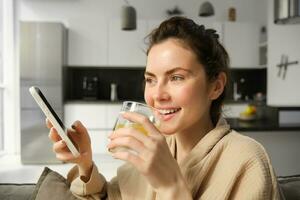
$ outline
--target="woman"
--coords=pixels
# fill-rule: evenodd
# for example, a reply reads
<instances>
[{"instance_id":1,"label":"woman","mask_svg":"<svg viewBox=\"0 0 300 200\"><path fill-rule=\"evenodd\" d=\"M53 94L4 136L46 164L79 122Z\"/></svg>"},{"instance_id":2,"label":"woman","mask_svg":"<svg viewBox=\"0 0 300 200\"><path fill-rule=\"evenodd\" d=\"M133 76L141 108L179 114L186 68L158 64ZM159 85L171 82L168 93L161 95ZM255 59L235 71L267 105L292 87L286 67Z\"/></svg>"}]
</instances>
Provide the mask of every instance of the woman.
<instances>
[{"instance_id":1,"label":"woman","mask_svg":"<svg viewBox=\"0 0 300 200\"><path fill-rule=\"evenodd\" d=\"M278 195L276 179L267 154L261 145L252 139L241 135L231 129L224 119L220 116L222 102L224 98L229 60L226 51L218 41L218 36L215 31L196 24L191 20L183 17L174 17L165 21L149 35L150 43L147 55L147 64L145 72L145 91L144 96L147 104L159 110L160 114L160 125L159 130L145 117L135 113L124 113L124 117L132 121L142 124L150 136L146 136L131 128L122 128L115 131L109 137L112 141L108 144L108 148L114 148L120 146L126 146L139 153L135 154L124 151L119 151L111 155L128 163L119 168L117 176L108 182L98 171L92 160L92 154L89 136L84 126L77 120L73 125L70 134L80 149L81 156L75 159L52 127L51 123L47 122L49 128L54 150L58 158L63 161L77 163L75 167L69 172L68 179L71 183L71 191L82 198L101 198L130 200L137 199L246 199L279 199Z\"/></svg>"}]
</instances>

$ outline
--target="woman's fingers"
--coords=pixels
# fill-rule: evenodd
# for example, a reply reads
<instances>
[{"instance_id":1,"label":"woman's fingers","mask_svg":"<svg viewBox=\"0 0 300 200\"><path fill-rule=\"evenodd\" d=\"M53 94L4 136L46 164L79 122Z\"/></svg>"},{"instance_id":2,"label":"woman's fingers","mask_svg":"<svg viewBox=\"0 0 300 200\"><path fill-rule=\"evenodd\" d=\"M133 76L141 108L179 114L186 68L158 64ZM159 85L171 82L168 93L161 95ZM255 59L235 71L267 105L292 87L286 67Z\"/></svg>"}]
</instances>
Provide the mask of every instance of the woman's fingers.
<instances>
[{"instance_id":1,"label":"woman's fingers","mask_svg":"<svg viewBox=\"0 0 300 200\"><path fill-rule=\"evenodd\" d=\"M142 142L143 142L148 139L148 136L145 135L134 128L133 127L129 127L127 128L121 128L114 131L114 132L108 137L112 140L119 137L133 137Z\"/></svg>"},{"instance_id":2,"label":"woman's fingers","mask_svg":"<svg viewBox=\"0 0 300 200\"><path fill-rule=\"evenodd\" d=\"M145 148L143 144L143 143L132 137L119 137L114 139L107 145L108 149L112 149L117 147L120 146L127 147L137 152L138 153L142 152L146 149Z\"/></svg>"},{"instance_id":3,"label":"woman's fingers","mask_svg":"<svg viewBox=\"0 0 300 200\"><path fill-rule=\"evenodd\" d=\"M56 158L60 160L60 161L67 162L76 162L76 161L78 158L79 157L75 158L74 155L70 152L65 152L63 153L56 153Z\"/></svg>"},{"instance_id":4,"label":"woman's fingers","mask_svg":"<svg viewBox=\"0 0 300 200\"><path fill-rule=\"evenodd\" d=\"M49 119L47 117L46 119L46 125L48 129L49 127L49 129L53 126Z\"/></svg>"},{"instance_id":5,"label":"woman's fingers","mask_svg":"<svg viewBox=\"0 0 300 200\"><path fill-rule=\"evenodd\" d=\"M73 129L80 134L87 134L87 130L80 121L75 121L72 125L72 129Z\"/></svg>"},{"instance_id":6,"label":"woman's fingers","mask_svg":"<svg viewBox=\"0 0 300 200\"><path fill-rule=\"evenodd\" d=\"M54 142L53 145L53 151L56 153L66 152L69 151L66 145L65 141L61 140L60 141Z\"/></svg>"},{"instance_id":7,"label":"woman's fingers","mask_svg":"<svg viewBox=\"0 0 300 200\"><path fill-rule=\"evenodd\" d=\"M114 153L112 153L112 155L114 158L130 162L131 163L135 166L136 166L139 171L142 171L142 167L143 167L144 160L142 159L138 156L128 151L118 151Z\"/></svg>"},{"instance_id":8,"label":"woman's fingers","mask_svg":"<svg viewBox=\"0 0 300 200\"><path fill-rule=\"evenodd\" d=\"M49 138L54 142L56 142L62 140L61 138L54 127L53 126L50 130L49 134Z\"/></svg>"},{"instance_id":9,"label":"woman's fingers","mask_svg":"<svg viewBox=\"0 0 300 200\"><path fill-rule=\"evenodd\" d=\"M128 120L142 125L145 129L149 135L161 135L157 128L154 125L146 116L133 112L124 112L126 113L122 113L122 115L124 118Z\"/></svg>"}]
</instances>

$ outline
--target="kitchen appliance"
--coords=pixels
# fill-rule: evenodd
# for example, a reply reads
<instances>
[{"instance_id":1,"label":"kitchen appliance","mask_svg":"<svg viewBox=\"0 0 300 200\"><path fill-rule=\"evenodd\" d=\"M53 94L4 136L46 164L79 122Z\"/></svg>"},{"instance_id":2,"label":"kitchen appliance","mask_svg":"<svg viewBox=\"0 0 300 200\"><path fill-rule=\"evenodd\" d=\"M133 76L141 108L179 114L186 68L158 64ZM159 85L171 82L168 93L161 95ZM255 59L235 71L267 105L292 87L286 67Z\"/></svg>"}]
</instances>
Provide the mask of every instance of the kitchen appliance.
<instances>
[{"instance_id":1,"label":"kitchen appliance","mask_svg":"<svg viewBox=\"0 0 300 200\"><path fill-rule=\"evenodd\" d=\"M110 87L111 85L111 90L110 99L111 101L115 101L118 100L117 89L117 84L115 83L111 83Z\"/></svg>"},{"instance_id":2,"label":"kitchen appliance","mask_svg":"<svg viewBox=\"0 0 300 200\"><path fill-rule=\"evenodd\" d=\"M62 67L66 62L66 30L62 23L44 22L21 22L20 25L20 95L20 106L21 142L21 161L25 164L50 163L56 163L60 162L56 158L52 150L52 143L48 138L49 131L46 127L44 115L31 96L28 90L30 86L34 85L39 87L44 93L49 102L60 118L63 119L62 72L63 68Z\"/></svg>"},{"instance_id":3,"label":"kitchen appliance","mask_svg":"<svg viewBox=\"0 0 300 200\"><path fill-rule=\"evenodd\" d=\"M83 100L84 99L93 99L93 100L97 99L98 95L98 84L99 80L98 76L94 75L90 76L86 75L87 76L83 76L82 83Z\"/></svg>"}]
</instances>

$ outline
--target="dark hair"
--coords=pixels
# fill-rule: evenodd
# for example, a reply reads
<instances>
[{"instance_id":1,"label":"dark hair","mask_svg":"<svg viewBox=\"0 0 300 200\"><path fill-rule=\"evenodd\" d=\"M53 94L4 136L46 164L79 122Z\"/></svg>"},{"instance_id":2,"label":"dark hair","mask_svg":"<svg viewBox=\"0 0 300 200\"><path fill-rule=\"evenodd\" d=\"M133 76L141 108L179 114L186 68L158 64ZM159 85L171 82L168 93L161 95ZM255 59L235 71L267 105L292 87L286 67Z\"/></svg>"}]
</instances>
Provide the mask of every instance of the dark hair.
<instances>
[{"instance_id":1,"label":"dark hair","mask_svg":"<svg viewBox=\"0 0 300 200\"><path fill-rule=\"evenodd\" d=\"M171 38L179 39L185 45L186 45L193 50L197 57L199 62L203 65L206 73L207 81L213 81L216 79L220 72L224 72L228 78L229 74L229 57L224 47L220 44L218 40L219 36L214 29L207 29L202 25L196 24L193 20L183 17L176 16L166 20L160 24L158 28L154 29L147 37L149 42L149 46L147 51L147 55L153 46ZM213 124L216 125L221 113L221 109L223 101L225 97L227 87L225 86L223 93L215 100L212 103L210 110L210 114Z\"/></svg>"}]
</instances>

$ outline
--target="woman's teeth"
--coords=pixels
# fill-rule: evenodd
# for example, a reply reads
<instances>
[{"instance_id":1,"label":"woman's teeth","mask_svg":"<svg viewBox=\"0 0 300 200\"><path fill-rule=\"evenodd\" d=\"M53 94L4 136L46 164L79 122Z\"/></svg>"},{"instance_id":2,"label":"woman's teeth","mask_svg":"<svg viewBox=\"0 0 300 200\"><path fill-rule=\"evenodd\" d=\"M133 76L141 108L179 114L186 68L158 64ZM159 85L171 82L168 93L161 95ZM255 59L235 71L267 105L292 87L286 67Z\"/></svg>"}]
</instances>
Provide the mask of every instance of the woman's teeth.
<instances>
[{"instance_id":1,"label":"woman's teeth","mask_svg":"<svg viewBox=\"0 0 300 200\"><path fill-rule=\"evenodd\" d=\"M178 108L176 109L163 110L159 110L160 114L161 114L165 115L174 113L180 110L182 108Z\"/></svg>"}]
</instances>

